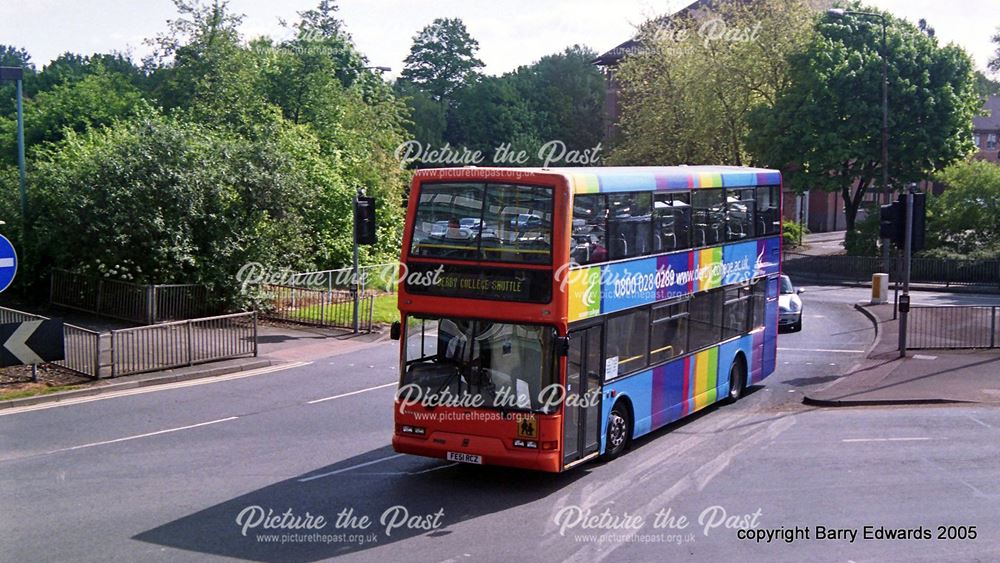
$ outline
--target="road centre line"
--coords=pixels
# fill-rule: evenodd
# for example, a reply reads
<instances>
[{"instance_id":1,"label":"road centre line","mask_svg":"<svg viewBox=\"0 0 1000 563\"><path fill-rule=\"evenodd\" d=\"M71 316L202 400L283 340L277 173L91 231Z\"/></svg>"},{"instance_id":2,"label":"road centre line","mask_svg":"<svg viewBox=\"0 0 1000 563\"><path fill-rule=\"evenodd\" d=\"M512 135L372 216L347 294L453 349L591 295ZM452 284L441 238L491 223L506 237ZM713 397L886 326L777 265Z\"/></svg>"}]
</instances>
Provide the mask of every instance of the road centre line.
<instances>
[{"instance_id":1,"label":"road centre line","mask_svg":"<svg viewBox=\"0 0 1000 563\"><path fill-rule=\"evenodd\" d=\"M238 415L226 418L180 427L168 429L137 435L104 441L85 444L71 447L52 450L44 453L49 454L72 451L86 448L122 442L169 433L211 425L238 419Z\"/></svg>"},{"instance_id":2,"label":"road centre line","mask_svg":"<svg viewBox=\"0 0 1000 563\"><path fill-rule=\"evenodd\" d=\"M840 440L846 443L869 442L891 442L914 441L925 441L933 439L929 437L903 437L901 438L866 438L844 439Z\"/></svg>"},{"instance_id":3,"label":"road centre line","mask_svg":"<svg viewBox=\"0 0 1000 563\"><path fill-rule=\"evenodd\" d=\"M864 353L866 350L838 349L817 349L795 348L786 348L778 347L777 350L780 351L789 351L812 352L842 353Z\"/></svg>"},{"instance_id":4,"label":"road centre line","mask_svg":"<svg viewBox=\"0 0 1000 563\"><path fill-rule=\"evenodd\" d=\"M323 398L310 401L306 404L314 404L358 394L370 391L384 388L397 385L397 382L392 382L386 384L345 393Z\"/></svg>"},{"instance_id":5,"label":"road centre line","mask_svg":"<svg viewBox=\"0 0 1000 563\"><path fill-rule=\"evenodd\" d=\"M291 369L311 364L313 362L295 362L281 365L266 367L224 375L166 384L155 385L107 393L98 395L67 399L59 401L0 410L0 417L4 416L54 408L82 404L102 400L136 395L228 381Z\"/></svg>"},{"instance_id":6,"label":"road centre line","mask_svg":"<svg viewBox=\"0 0 1000 563\"><path fill-rule=\"evenodd\" d=\"M325 473L310 476L298 479L298 482L306 482L338 474L360 468L372 465L397 458L402 457L407 454L396 454L393 455L348 467Z\"/></svg>"}]
</instances>

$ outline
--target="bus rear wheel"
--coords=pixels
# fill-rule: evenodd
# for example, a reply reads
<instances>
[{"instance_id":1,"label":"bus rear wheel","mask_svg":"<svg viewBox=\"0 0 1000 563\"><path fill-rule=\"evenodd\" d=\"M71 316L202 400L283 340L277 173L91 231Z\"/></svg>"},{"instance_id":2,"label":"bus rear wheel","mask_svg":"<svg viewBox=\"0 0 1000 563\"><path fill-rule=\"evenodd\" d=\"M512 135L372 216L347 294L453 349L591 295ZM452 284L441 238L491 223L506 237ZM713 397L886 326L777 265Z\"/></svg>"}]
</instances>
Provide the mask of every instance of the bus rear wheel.
<instances>
[{"instance_id":1,"label":"bus rear wheel","mask_svg":"<svg viewBox=\"0 0 1000 563\"><path fill-rule=\"evenodd\" d=\"M631 424L629 415L627 410L620 402L613 407L608 419L606 435L606 448L602 458L608 461L616 458L622 454L626 448L631 431Z\"/></svg>"},{"instance_id":2,"label":"bus rear wheel","mask_svg":"<svg viewBox=\"0 0 1000 563\"><path fill-rule=\"evenodd\" d=\"M728 403L734 402L741 398L743 394L746 382L746 370L745 365L741 358L737 357L733 362L730 370L729 381L729 392L726 399Z\"/></svg>"}]
</instances>

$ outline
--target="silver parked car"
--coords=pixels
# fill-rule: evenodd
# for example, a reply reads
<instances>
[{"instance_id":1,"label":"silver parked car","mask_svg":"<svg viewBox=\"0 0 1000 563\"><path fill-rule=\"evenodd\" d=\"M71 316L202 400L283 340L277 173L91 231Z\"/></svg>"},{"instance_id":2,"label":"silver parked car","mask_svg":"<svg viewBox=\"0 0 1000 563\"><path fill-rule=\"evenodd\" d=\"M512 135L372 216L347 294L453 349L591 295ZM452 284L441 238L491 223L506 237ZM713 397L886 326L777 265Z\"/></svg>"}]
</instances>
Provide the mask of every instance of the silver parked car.
<instances>
[{"instance_id":1,"label":"silver parked car","mask_svg":"<svg viewBox=\"0 0 1000 563\"><path fill-rule=\"evenodd\" d=\"M799 295L805 291L801 288L795 288L787 275L781 275L780 279L779 300L779 329L786 328L792 331L800 331L802 328L802 311L803 305Z\"/></svg>"}]
</instances>

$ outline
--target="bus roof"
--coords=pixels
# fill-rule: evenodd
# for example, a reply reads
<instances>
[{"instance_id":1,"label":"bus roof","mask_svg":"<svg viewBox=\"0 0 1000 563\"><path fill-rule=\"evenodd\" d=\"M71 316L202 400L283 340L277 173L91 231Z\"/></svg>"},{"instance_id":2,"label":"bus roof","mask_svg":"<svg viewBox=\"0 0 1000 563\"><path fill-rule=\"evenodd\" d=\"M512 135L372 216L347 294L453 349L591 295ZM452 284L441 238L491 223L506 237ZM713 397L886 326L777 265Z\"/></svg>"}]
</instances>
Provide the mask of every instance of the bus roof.
<instances>
[{"instance_id":1,"label":"bus roof","mask_svg":"<svg viewBox=\"0 0 1000 563\"><path fill-rule=\"evenodd\" d=\"M473 170L487 176L492 172L497 172L499 176L508 176L514 171L530 174L561 174L569 180L575 194L645 191L687 190L703 188L760 186L765 185L780 185L781 179L779 170L731 166L682 166L641 167L569 167L547 168L473 168L425 169L418 172L418 176L423 175L445 174L459 170L467 174Z\"/></svg>"}]
</instances>

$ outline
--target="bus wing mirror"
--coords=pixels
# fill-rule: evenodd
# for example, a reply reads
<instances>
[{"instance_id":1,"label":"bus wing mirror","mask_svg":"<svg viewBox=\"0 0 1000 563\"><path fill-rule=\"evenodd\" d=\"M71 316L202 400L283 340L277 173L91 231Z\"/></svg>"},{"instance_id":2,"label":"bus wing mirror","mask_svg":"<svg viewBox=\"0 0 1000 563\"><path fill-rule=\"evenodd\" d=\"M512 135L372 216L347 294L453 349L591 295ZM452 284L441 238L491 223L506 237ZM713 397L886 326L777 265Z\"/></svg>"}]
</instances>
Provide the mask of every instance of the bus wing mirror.
<instances>
[{"instance_id":1,"label":"bus wing mirror","mask_svg":"<svg viewBox=\"0 0 1000 563\"><path fill-rule=\"evenodd\" d=\"M569 336L557 336L555 342L555 348L557 356L562 357L568 356L569 348Z\"/></svg>"},{"instance_id":2,"label":"bus wing mirror","mask_svg":"<svg viewBox=\"0 0 1000 563\"><path fill-rule=\"evenodd\" d=\"M401 336L401 323L398 321L394 321L390 327L390 338L393 340L400 340Z\"/></svg>"}]
</instances>

